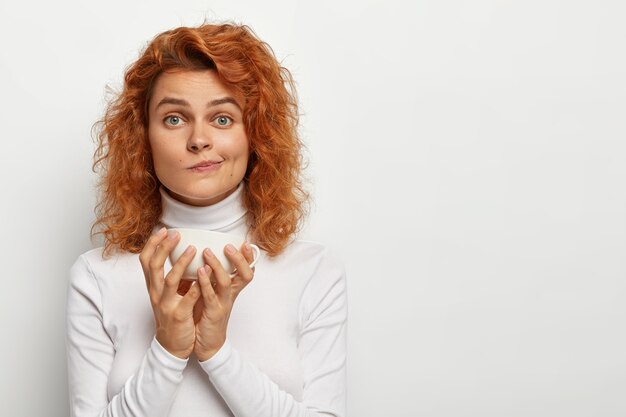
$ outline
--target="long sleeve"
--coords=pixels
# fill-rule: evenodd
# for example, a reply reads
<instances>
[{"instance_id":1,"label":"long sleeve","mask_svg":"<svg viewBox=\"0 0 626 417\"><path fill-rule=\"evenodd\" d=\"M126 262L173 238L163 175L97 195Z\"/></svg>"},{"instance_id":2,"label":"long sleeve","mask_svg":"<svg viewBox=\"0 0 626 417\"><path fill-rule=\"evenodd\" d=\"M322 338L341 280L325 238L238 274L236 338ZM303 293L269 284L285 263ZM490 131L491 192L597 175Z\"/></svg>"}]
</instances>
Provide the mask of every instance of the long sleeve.
<instances>
[{"instance_id":1,"label":"long sleeve","mask_svg":"<svg viewBox=\"0 0 626 417\"><path fill-rule=\"evenodd\" d=\"M199 363L209 377L214 386L228 405L235 417L317 417L324 416L345 417L346 408L347 289L345 272L341 264L329 256L324 256L305 288L300 303L300 335L298 343L298 350L301 360L304 378L302 401L298 401L290 394L284 391L254 365L244 360L228 341L211 359Z\"/></svg>"},{"instance_id":2,"label":"long sleeve","mask_svg":"<svg viewBox=\"0 0 626 417\"><path fill-rule=\"evenodd\" d=\"M107 385L115 354L115 347L105 328L103 318L102 297L95 277L87 260L81 255L71 268L67 295L66 316L66 342L70 407L72 417L151 417L166 416L182 379L182 372L188 361L171 356L154 338L138 369L125 383L122 390L109 401L107 393Z\"/></svg>"}]
</instances>

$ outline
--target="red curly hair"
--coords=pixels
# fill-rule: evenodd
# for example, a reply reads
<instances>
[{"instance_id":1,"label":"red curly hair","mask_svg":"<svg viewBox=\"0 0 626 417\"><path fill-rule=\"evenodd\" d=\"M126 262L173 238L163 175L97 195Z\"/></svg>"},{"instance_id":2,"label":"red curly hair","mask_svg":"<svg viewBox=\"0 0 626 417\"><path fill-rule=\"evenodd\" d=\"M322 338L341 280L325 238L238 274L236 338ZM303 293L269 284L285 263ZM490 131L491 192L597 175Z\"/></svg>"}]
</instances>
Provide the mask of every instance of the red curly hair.
<instances>
[{"instance_id":1,"label":"red curly hair","mask_svg":"<svg viewBox=\"0 0 626 417\"><path fill-rule=\"evenodd\" d=\"M181 27L161 33L150 42L139 59L126 70L122 92L109 104L104 116L96 125L99 129L97 136L98 145L94 155L93 172L99 164L104 171L97 186L99 193L96 208L96 220L91 229L91 237L102 233L105 238L104 257L114 249L135 253L140 253L161 215L160 182L155 174L148 139L148 104L156 78L164 71L177 70L214 70L222 82L244 97L243 119L250 146L250 156L244 180L244 204L248 210L248 222L253 240L271 256L280 254L299 229L307 211L308 194L304 189L301 177L302 159L301 152L303 145L297 132L298 120L298 108L293 78L288 70L279 64L268 44L259 40L248 26L227 23L218 25L204 24L195 28Z\"/></svg>"}]
</instances>

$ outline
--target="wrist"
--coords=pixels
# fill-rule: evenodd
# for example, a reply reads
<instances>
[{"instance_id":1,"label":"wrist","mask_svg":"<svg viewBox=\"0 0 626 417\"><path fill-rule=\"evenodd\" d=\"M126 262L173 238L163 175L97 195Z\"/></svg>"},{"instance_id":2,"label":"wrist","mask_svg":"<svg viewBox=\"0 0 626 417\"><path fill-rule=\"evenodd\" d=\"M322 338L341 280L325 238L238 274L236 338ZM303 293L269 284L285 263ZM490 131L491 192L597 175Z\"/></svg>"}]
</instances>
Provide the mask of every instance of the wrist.
<instances>
[{"instance_id":1,"label":"wrist","mask_svg":"<svg viewBox=\"0 0 626 417\"><path fill-rule=\"evenodd\" d=\"M224 344L212 357L207 360L198 362L202 369L210 376L219 369L225 366L229 361L232 365L232 359L234 350L227 338Z\"/></svg>"},{"instance_id":2,"label":"wrist","mask_svg":"<svg viewBox=\"0 0 626 417\"><path fill-rule=\"evenodd\" d=\"M161 366L172 370L183 371L189 361L189 358L183 359L173 355L168 351L154 338L153 339L149 351Z\"/></svg>"},{"instance_id":3,"label":"wrist","mask_svg":"<svg viewBox=\"0 0 626 417\"><path fill-rule=\"evenodd\" d=\"M196 355L199 361L202 362L206 361L212 358L219 350L220 349L215 349L217 350L206 351L200 352L196 352Z\"/></svg>"},{"instance_id":4,"label":"wrist","mask_svg":"<svg viewBox=\"0 0 626 417\"><path fill-rule=\"evenodd\" d=\"M188 359L191 354L193 350L189 349L181 350L173 348L165 343L164 342L162 338L160 338L158 334L157 334L155 338L158 343L165 351L171 355L184 360Z\"/></svg>"},{"instance_id":5,"label":"wrist","mask_svg":"<svg viewBox=\"0 0 626 417\"><path fill-rule=\"evenodd\" d=\"M208 360L212 358L223 347L224 343L224 341L218 346L212 347L207 349L203 349L197 348L195 351L196 356L200 362L203 362Z\"/></svg>"}]
</instances>

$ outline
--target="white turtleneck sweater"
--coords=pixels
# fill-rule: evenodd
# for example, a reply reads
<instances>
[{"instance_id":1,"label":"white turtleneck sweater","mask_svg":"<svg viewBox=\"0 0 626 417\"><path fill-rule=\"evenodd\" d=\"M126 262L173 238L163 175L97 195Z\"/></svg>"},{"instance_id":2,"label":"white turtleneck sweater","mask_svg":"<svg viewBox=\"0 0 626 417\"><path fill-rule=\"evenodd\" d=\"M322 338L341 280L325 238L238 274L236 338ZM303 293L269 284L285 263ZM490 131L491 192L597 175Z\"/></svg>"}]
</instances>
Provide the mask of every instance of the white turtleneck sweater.
<instances>
[{"instance_id":1,"label":"white turtleneck sweater","mask_svg":"<svg viewBox=\"0 0 626 417\"><path fill-rule=\"evenodd\" d=\"M102 247L81 254L71 268L67 298L67 350L69 390L71 414L75 417L107 416L112 417L220 417L345 416L346 396L346 333L347 311L346 277L342 264L321 245L306 241L294 241L278 256L271 258L262 251L252 282L239 294L230 316L226 344L211 358L201 363L194 355L184 360L170 354L156 341L154 319L138 254L124 253L102 260ZM235 192L219 203L206 207L190 206L175 200L161 188L162 218L155 231L163 226L205 229L247 235L246 212L241 202L243 187L242 183ZM165 275L172 268L168 259L165 265Z\"/></svg>"}]
</instances>

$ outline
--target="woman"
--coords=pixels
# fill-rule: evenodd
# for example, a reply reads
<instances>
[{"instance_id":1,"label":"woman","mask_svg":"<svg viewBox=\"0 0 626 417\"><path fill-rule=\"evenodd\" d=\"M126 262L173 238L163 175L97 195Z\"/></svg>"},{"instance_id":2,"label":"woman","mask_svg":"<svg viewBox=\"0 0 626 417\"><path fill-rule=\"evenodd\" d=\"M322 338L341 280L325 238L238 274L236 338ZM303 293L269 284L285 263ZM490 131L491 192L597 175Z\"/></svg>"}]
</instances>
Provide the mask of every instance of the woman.
<instances>
[{"instance_id":1,"label":"woman","mask_svg":"<svg viewBox=\"0 0 626 417\"><path fill-rule=\"evenodd\" d=\"M103 166L96 225L105 238L105 246L83 253L71 268L67 310L67 344L70 405L73 416L213 417L218 416L344 416L346 388L346 282L343 267L322 245L293 239L303 217L306 198L300 180L300 141L297 134L297 106L290 73L279 65L268 45L258 40L248 27L226 24L174 29L158 35L126 73L123 91L109 107L103 119L94 166ZM241 248L225 247L225 254L239 271L232 281L211 251L192 247L172 265L167 257L180 238L168 228L197 228L239 234L247 239ZM196 250L201 250L206 266L197 270L197 282L180 279ZM253 258L248 241L263 249L254 269L247 266Z\"/></svg>"}]
</instances>

